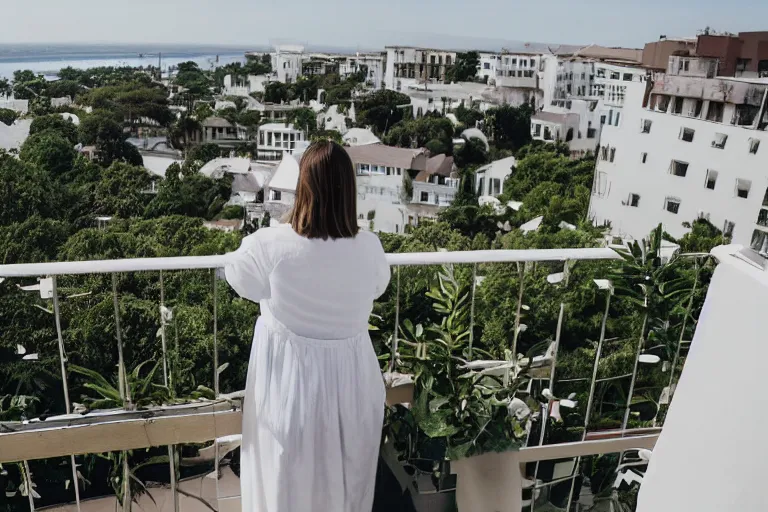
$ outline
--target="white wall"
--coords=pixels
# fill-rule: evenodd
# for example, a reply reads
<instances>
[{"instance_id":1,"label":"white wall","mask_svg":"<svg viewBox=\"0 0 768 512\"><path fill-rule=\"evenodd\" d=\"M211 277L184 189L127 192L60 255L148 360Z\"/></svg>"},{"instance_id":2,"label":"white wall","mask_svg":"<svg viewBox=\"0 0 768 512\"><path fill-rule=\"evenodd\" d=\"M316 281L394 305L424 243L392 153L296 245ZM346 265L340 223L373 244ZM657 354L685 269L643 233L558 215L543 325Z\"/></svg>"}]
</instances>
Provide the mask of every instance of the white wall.
<instances>
[{"instance_id":1,"label":"white wall","mask_svg":"<svg viewBox=\"0 0 768 512\"><path fill-rule=\"evenodd\" d=\"M672 236L678 237L689 231L681 225L696 219L702 211L716 227L723 229L725 219L735 223L733 242L749 245L768 183L768 134L762 131L643 109L642 104L645 82L629 82L620 126L604 125L600 145L617 149L613 163L599 158L590 207L590 215L596 223L611 222L613 234L638 239L644 237L660 222ZM680 177L669 174L672 159L689 163L686 177ZM748 198L736 197L736 179L751 180ZM681 201L678 214L665 211L666 196L678 197ZM717 170L718 176L714 191L704 187L708 169ZM724 149L713 148L711 143L716 133L729 135ZM678 137L682 127L695 129L693 142L685 142ZM632 193L640 195L639 207L624 206ZM761 140L756 155L749 152L749 139ZM641 122L644 118L652 121L650 133L641 133ZM647 153L646 163L642 163L642 153Z\"/></svg>"}]
</instances>

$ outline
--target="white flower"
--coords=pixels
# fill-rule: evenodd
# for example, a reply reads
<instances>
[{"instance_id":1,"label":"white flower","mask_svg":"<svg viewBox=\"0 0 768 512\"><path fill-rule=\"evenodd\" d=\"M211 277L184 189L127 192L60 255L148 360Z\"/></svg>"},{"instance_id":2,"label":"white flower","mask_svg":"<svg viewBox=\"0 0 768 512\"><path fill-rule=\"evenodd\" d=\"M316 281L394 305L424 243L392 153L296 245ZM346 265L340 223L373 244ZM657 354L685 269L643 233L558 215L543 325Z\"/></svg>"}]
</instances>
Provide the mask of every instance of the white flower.
<instances>
[{"instance_id":1,"label":"white flower","mask_svg":"<svg viewBox=\"0 0 768 512\"><path fill-rule=\"evenodd\" d=\"M522 420L527 417L530 413L530 409L525 402L518 398L513 398L507 407L509 416L513 416L519 420Z\"/></svg>"}]
</instances>

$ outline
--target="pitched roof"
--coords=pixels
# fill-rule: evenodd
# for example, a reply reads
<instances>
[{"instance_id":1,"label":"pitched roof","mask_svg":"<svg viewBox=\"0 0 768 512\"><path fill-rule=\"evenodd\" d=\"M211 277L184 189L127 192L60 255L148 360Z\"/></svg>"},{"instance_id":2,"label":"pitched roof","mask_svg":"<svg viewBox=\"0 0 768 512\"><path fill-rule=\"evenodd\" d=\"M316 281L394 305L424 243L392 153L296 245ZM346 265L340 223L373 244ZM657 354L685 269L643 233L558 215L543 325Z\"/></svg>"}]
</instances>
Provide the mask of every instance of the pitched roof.
<instances>
[{"instance_id":1,"label":"pitched roof","mask_svg":"<svg viewBox=\"0 0 768 512\"><path fill-rule=\"evenodd\" d=\"M299 174L299 165L294 156L285 152L283 158L268 185L270 189L276 189L290 191L295 191L297 186Z\"/></svg>"},{"instance_id":2,"label":"pitched roof","mask_svg":"<svg viewBox=\"0 0 768 512\"><path fill-rule=\"evenodd\" d=\"M362 128L351 128L342 137L344 143L350 146L358 146L372 144L378 144L382 142L372 131Z\"/></svg>"},{"instance_id":3,"label":"pitched roof","mask_svg":"<svg viewBox=\"0 0 768 512\"><path fill-rule=\"evenodd\" d=\"M246 174L236 174L234 175L231 188L233 192L251 192L255 193L261 190L263 185L259 183L258 176L254 173L250 173Z\"/></svg>"},{"instance_id":4,"label":"pitched roof","mask_svg":"<svg viewBox=\"0 0 768 512\"><path fill-rule=\"evenodd\" d=\"M230 122L225 119L221 117L216 116L212 116L205 119L202 124L203 127L216 127L216 128L220 127L224 128L234 126Z\"/></svg>"},{"instance_id":5,"label":"pitched roof","mask_svg":"<svg viewBox=\"0 0 768 512\"><path fill-rule=\"evenodd\" d=\"M216 158L208 162L201 167L199 171L201 173L208 177L219 177L225 173L236 174L244 174L249 171L251 163L248 158L238 157L234 157L232 158Z\"/></svg>"},{"instance_id":6,"label":"pitched roof","mask_svg":"<svg viewBox=\"0 0 768 512\"><path fill-rule=\"evenodd\" d=\"M414 149L393 147L380 144L367 144L369 145L347 147L345 148L354 164L368 164L417 170L426 170L426 155L424 149Z\"/></svg>"}]
</instances>

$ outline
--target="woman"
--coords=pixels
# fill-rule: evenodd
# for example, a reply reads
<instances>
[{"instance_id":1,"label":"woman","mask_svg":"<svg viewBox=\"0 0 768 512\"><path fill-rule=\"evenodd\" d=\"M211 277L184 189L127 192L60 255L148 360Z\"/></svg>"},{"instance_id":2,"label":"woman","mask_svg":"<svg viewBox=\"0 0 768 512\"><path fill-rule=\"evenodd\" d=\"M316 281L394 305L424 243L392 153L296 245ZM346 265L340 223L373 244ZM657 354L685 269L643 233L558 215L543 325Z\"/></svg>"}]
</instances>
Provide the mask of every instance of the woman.
<instances>
[{"instance_id":1,"label":"woman","mask_svg":"<svg viewBox=\"0 0 768 512\"><path fill-rule=\"evenodd\" d=\"M242 511L247 512L369 512L372 506L385 394L384 384L367 329L373 301L385 291L391 275L379 238L369 232L357 232L355 168L343 147L326 141L313 144L306 150L301 161L295 200L289 224L260 230L244 239L225 270L227 281L241 297L260 302L261 315L256 324L249 365L244 406L241 464Z\"/></svg>"}]
</instances>

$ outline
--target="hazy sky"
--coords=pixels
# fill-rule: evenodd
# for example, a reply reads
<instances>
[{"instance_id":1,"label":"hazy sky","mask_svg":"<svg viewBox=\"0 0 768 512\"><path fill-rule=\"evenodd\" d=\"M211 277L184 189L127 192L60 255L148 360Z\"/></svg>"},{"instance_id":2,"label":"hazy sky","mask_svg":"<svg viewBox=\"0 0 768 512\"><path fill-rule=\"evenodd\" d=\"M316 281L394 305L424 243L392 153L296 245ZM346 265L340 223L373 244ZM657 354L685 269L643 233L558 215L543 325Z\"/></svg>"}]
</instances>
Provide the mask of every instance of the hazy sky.
<instances>
[{"instance_id":1,"label":"hazy sky","mask_svg":"<svg viewBox=\"0 0 768 512\"><path fill-rule=\"evenodd\" d=\"M448 45L454 36L463 36L466 44L471 37L498 40L585 44L592 43L641 47L644 42L656 40L661 33L670 36L687 36L708 25L718 30L739 31L768 29L768 3L764 0L649 0L642 2L626 0L556 0L534 1L506 0L258 0L35 0L28 2L0 0L1 43L43 42L198 43L205 44L262 45L278 41L350 47L375 48L390 44Z\"/></svg>"}]
</instances>

